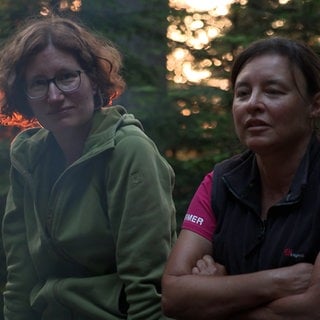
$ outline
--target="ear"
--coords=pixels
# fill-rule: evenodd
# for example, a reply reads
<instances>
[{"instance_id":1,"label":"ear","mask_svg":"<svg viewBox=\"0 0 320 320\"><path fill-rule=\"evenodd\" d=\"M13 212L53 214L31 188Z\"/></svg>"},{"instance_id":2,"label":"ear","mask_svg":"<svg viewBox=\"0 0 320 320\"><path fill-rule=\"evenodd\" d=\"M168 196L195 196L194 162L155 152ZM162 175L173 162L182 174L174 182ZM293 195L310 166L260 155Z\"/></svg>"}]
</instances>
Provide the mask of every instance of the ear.
<instances>
[{"instance_id":1,"label":"ear","mask_svg":"<svg viewBox=\"0 0 320 320\"><path fill-rule=\"evenodd\" d=\"M312 100L311 107L312 107L311 112L310 114L312 118L320 118L320 92L319 92L315 94Z\"/></svg>"}]
</instances>

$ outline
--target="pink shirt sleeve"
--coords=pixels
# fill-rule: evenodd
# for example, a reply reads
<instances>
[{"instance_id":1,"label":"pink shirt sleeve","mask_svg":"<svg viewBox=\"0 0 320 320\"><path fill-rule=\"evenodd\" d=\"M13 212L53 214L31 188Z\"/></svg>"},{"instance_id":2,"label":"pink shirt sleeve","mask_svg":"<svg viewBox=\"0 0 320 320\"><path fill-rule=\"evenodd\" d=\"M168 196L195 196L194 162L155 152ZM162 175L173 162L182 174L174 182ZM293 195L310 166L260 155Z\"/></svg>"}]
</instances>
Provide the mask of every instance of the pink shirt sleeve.
<instances>
[{"instance_id":1,"label":"pink shirt sleeve","mask_svg":"<svg viewBox=\"0 0 320 320\"><path fill-rule=\"evenodd\" d=\"M211 202L211 194L212 186L213 172L209 172L204 178L193 197L191 201L186 214L183 221L181 228L192 231L202 236L210 241L212 241L213 234L216 227L216 220L212 211Z\"/></svg>"}]
</instances>

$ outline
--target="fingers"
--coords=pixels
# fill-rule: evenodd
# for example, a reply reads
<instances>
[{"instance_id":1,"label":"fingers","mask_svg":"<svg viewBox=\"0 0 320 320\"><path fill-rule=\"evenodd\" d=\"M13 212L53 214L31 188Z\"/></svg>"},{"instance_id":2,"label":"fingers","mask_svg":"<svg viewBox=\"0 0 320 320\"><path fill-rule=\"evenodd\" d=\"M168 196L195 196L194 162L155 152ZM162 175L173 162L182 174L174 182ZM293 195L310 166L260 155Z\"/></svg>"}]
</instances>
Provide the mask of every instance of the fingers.
<instances>
[{"instance_id":1,"label":"fingers","mask_svg":"<svg viewBox=\"0 0 320 320\"><path fill-rule=\"evenodd\" d=\"M194 267L193 269L192 267L192 274L195 275L200 275L200 271L198 267Z\"/></svg>"},{"instance_id":2,"label":"fingers","mask_svg":"<svg viewBox=\"0 0 320 320\"><path fill-rule=\"evenodd\" d=\"M209 255L205 255L202 259L204 260L207 265L211 265L215 264L215 262L213 258L211 258L213 257Z\"/></svg>"},{"instance_id":3,"label":"fingers","mask_svg":"<svg viewBox=\"0 0 320 320\"><path fill-rule=\"evenodd\" d=\"M217 269L216 265L212 257L208 255L206 255L201 259L200 259L196 262L196 266L192 269L192 274L197 275L206 275L204 276L212 275L216 275L218 270Z\"/></svg>"}]
</instances>

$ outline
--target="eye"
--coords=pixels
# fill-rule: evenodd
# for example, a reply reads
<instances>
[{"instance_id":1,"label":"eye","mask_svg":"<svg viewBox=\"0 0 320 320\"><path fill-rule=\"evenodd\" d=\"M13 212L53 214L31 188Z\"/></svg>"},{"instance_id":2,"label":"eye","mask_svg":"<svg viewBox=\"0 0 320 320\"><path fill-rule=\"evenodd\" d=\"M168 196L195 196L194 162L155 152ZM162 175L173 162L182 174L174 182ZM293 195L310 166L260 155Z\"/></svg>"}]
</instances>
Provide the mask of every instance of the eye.
<instances>
[{"instance_id":1,"label":"eye","mask_svg":"<svg viewBox=\"0 0 320 320\"><path fill-rule=\"evenodd\" d=\"M250 92L249 88L245 87L239 87L241 88L237 88L235 91L235 97L238 98L243 98L249 95L250 93Z\"/></svg>"},{"instance_id":2,"label":"eye","mask_svg":"<svg viewBox=\"0 0 320 320\"><path fill-rule=\"evenodd\" d=\"M47 80L43 78L38 78L31 81L31 82L27 84L27 88L30 89L41 88L46 86L47 84Z\"/></svg>"},{"instance_id":3,"label":"eye","mask_svg":"<svg viewBox=\"0 0 320 320\"><path fill-rule=\"evenodd\" d=\"M61 83L66 84L71 83L77 79L78 77L78 73L73 71L67 71L69 72L64 72L56 76L56 80Z\"/></svg>"},{"instance_id":4,"label":"eye","mask_svg":"<svg viewBox=\"0 0 320 320\"><path fill-rule=\"evenodd\" d=\"M278 88L272 87L268 87L270 88L266 88L265 92L270 95L280 95L284 94L284 91Z\"/></svg>"}]
</instances>

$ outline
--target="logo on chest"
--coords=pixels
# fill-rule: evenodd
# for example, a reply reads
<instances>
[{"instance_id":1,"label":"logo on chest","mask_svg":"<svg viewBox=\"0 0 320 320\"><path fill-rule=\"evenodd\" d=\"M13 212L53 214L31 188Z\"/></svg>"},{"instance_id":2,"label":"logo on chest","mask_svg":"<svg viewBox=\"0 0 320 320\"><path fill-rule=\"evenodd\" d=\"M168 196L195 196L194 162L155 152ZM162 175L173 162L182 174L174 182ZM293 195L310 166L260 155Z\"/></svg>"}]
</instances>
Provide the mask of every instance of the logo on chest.
<instances>
[{"instance_id":1,"label":"logo on chest","mask_svg":"<svg viewBox=\"0 0 320 320\"><path fill-rule=\"evenodd\" d=\"M305 255L304 253L300 253L294 252L292 248L284 248L283 253L284 256L286 257L290 257L296 259L302 259L306 256Z\"/></svg>"}]
</instances>

